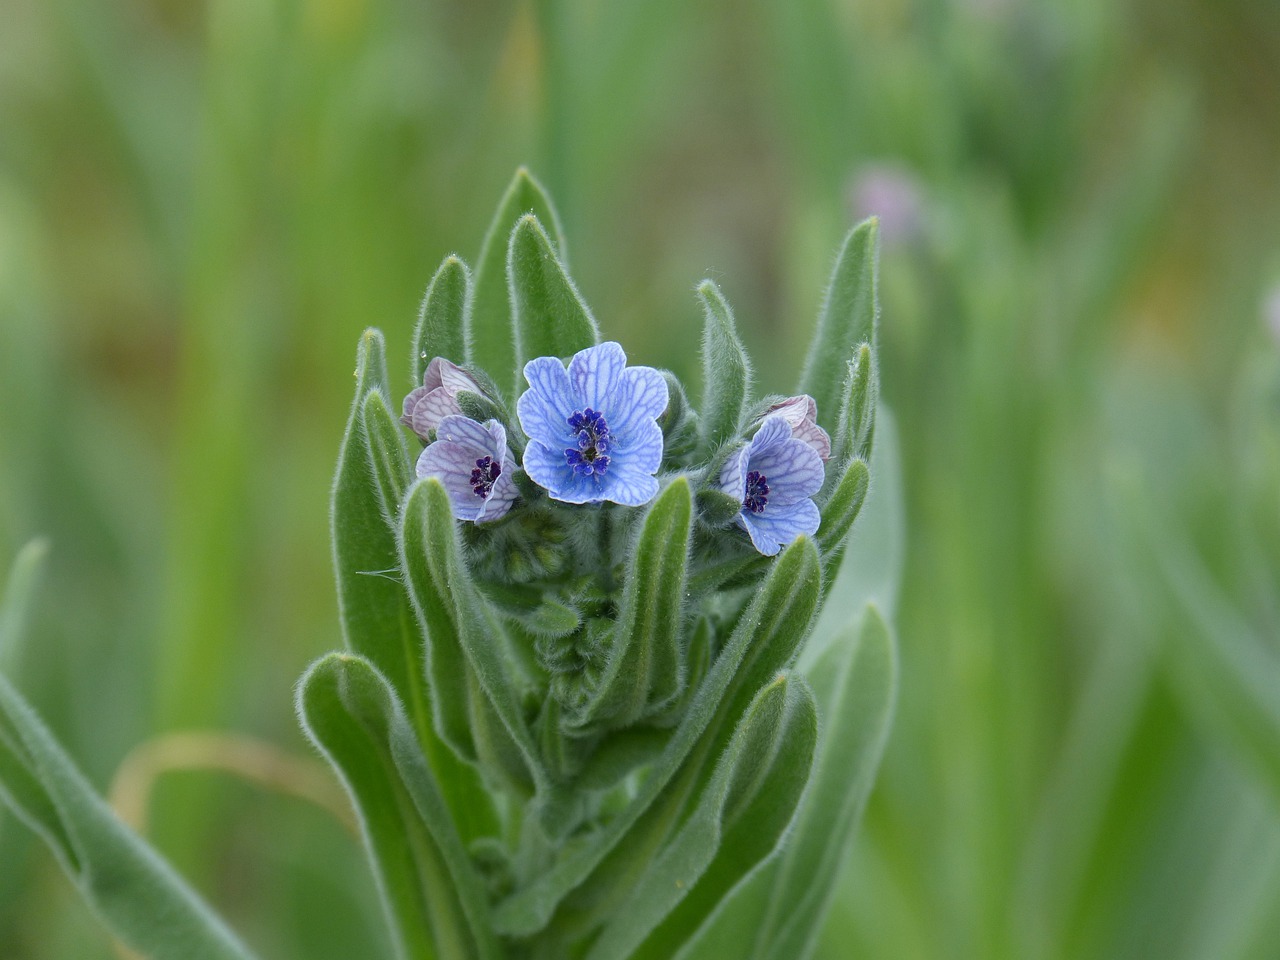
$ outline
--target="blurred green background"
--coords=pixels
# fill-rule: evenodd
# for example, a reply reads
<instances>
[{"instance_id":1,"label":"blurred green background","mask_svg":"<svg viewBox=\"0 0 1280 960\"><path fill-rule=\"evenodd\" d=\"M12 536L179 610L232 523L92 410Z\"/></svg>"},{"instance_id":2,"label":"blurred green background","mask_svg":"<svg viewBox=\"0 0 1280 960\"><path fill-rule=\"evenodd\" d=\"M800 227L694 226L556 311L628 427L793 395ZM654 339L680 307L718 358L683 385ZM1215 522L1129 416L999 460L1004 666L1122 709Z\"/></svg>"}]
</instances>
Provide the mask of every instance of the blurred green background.
<instances>
[{"instance_id":1,"label":"blurred green background","mask_svg":"<svg viewBox=\"0 0 1280 960\"><path fill-rule=\"evenodd\" d=\"M898 714L879 784L820 948L822 958L1276 958L1280 941L1280 298L1266 304L1280 273L1280 5L1254 0L650 0L477 0L464 4L382 0L5 0L0 37L0 568L37 533L53 543L33 640L6 666L103 790L130 749L169 730L224 729L307 755L292 714L292 684L307 662L340 643L327 542L327 497L361 328L375 324L406 349L425 282L450 251L474 262L490 214L517 164L529 164L561 206L571 270L603 326L635 359L696 377L697 281L710 274L733 302L767 391L793 383L834 250L855 217L882 214L882 389L902 435L907 523L898 625L903 668ZM164 775L154 792L150 835L264 956L345 960L388 955L359 845L322 810L221 773ZM42 847L0 812L0 956L12 960L108 959L112 948Z\"/></svg>"}]
</instances>

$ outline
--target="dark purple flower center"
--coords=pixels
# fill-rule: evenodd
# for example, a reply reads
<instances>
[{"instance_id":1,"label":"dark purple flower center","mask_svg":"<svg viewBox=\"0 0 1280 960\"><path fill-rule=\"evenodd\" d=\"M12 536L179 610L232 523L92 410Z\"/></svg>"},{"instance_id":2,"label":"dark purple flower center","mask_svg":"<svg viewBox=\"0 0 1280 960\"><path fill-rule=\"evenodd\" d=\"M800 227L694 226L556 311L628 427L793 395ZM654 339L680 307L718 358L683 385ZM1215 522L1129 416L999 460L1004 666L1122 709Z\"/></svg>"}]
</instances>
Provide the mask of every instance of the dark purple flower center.
<instances>
[{"instance_id":1,"label":"dark purple flower center","mask_svg":"<svg viewBox=\"0 0 1280 960\"><path fill-rule=\"evenodd\" d=\"M747 474L746 483L746 494L743 501L743 508L758 514L763 512L768 502L768 495L770 491L766 476L757 471L751 471Z\"/></svg>"},{"instance_id":2,"label":"dark purple flower center","mask_svg":"<svg viewBox=\"0 0 1280 960\"><path fill-rule=\"evenodd\" d=\"M564 455L575 476L584 477L603 475L610 463L608 453L612 441L609 428L603 415L589 408L574 412L568 419L569 426L576 434L577 447L564 448Z\"/></svg>"},{"instance_id":3,"label":"dark purple flower center","mask_svg":"<svg viewBox=\"0 0 1280 960\"><path fill-rule=\"evenodd\" d=\"M476 467L471 471L470 481L474 494L483 499L487 499L491 493L493 485L501 474L501 466L488 455L475 461Z\"/></svg>"}]
</instances>

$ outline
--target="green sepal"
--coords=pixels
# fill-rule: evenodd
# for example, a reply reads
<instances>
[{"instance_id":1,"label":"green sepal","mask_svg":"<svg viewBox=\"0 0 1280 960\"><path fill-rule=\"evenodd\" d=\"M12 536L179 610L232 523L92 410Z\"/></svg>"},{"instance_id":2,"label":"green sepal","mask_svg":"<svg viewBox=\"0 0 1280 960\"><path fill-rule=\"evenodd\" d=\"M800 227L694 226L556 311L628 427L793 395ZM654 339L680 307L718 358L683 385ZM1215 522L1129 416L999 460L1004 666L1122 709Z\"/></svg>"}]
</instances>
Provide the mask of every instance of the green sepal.
<instances>
[{"instance_id":1,"label":"green sepal","mask_svg":"<svg viewBox=\"0 0 1280 960\"><path fill-rule=\"evenodd\" d=\"M0 674L0 800L47 845L91 909L122 943L157 960L250 960L252 954L155 850L124 826L81 773L31 707L5 677ZM11 650L20 643L26 630L26 612L44 548L30 545L14 565L0 618L0 647Z\"/></svg>"},{"instance_id":2,"label":"green sepal","mask_svg":"<svg viewBox=\"0 0 1280 960\"><path fill-rule=\"evenodd\" d=\"M297 685L297 710L304 731L338 773L355 805L398 957L405 959L430 956L497 960L502 953L488 920L488 906L482 883L454 825L436 779L425 760L400 703L387 682L366 659L333 653L314 663Z\"/></svg>"},{"instance_id":3,"label":"green sepal","mask_svg":"<svg viewBox=\"0 0 1280 960\"><path fill-rule=\"evenodd\" d=\"M457 527L446 491L437 479L429 478L415 483L409 490L402 513L400 560L426 642L426 671L433 697L438 734L464 759L480 764L481 769L521 795L547 783L513 678L503 632L487 603L478 595L462 556Z\"/></svg>"},{"instance_id":4,"label":"green sepal","mask_svg":"<svg viewBox=\"0 0 1280 960\"><path fill-rule=\"evenodd\" d=\"M455 255L446 257L428 285L421 307L413 338L412 368L414 386L422 385L428 361L436 357L442 357L457 364L465 363L468 355L467 341L472 294L472 280L471 273L465 262Z\"/></svg>"},{"instance_id":5,"label":"green sepal","mask_svg":"<svg viewBox=\"0 0 1280 960\"><path fill-rule=\"evenodd\" d=\"M718 529L726 527L733 523L744 507L737 497L715 488L706 488L698 491L696 497L698 520L709 527Z\"/></svg>"},{"instance_id":6,"label":"green sepal","mask_svg":"<svg viewBox=\"0 0 1280 960\"><path fill-rule=\"evenodd\" d=\"M810 682L823 720L810 781L781 852L736 888L680 951L667 954L681 960L716 960L730 956L744 960L802 960L813 952L815 934L834 897L839 869L844 862L872 786L888 734L896 695L896 655L891 633L874 606L869 606L858 623L852 624L803 673Z\"/></svg>"},{"instance_id":7,"label":"green sepal","mask_svg":"<svg viewBox=\"0 0 1280 960\"><path fill-rule=\"evenodd\" d=\"M612 728L626 728L676 698L682 690L684 671L681 628L692 516L692 495L688 479L678 476L654 500L647 511L630 562L620 614L614 628L606 662L592 699L580 716L571 718L572 724L583 728L602 724Z\"/></svg>"},{"instance_id":8,"label":"green sepal","mask_svg":"<svg viewBox=\"0 0 1280 960\"><path fill-rule=\"evenodd\" d=\"M369 456L369 464L383 518L392 531L398 526L399 508L410 478L410 470L403 432L388 409L383 393L375 387L366 393L361 410L361 424Z\"/></svg>"},{"instance_id":9,"label":"green sepal","mask_svg":"<svg viewBox=\"0 0 1280 960\"><path fill-rule=\"evenodd\" d=\"M694 810L657 857L631 895L628 904L601 933L587 960L668 960L740 879L775 850L797 807L810 774L819 724L813 695L803 679L782 672L755 695L734 732Z\"/></svg>"},{"instance_id":10,"label":"green sepal","mask_svg":"<svg viewBox=\"0 0 1280 960\"><path fill-rule=\"evenodd\" d=\"M867 343L875 351L879 308L877 292L878 220L872 217L855 226L847 236L838 257L822 306L798 390L816 400L819 424L831 434L837 431L841 389L845 381L846 366L860 343Z\"/></svg>"},{"instance_id":11,"label":"green sepal","mask_svg":"<svg viewBox=\"0 0 1280 960\"><path fill-rule=\"evenodd\" d=\"M661 757L651 768L633 800L587 842L565 853L550 870L500 903L494 914L495 929L506 935L529 936L546 927L560 903L574 889L598 889L597 897L616 905L624 897L627 868L646 862L638 851L657 851L689 798L691 784L700 777L703 764L720 753L753 694L790 661L810 629L820 594L820 568L816 548L810 539L801 537L780 554L704 679ZM603 868L604 877L597 877L597 868Z\"/></svg>"},{"instance_id":12,"label":"green sepal","mask_svg":"<svg viewBox=\"0 0 1280 960\"><path fill-rule=\"evenodd\" d=\"M750 361L737 333L732 312L716 284L710 280L704 280L696 290L704 308L704 330L702 347L703 393L700 422L702 451L709 453L738 437L747 403L751 380Z\"/></svg>"},{"instance_id":13,"label":"green sepal","mask_svg":"<svg viewBox=\"0 0 1280 960\"><path fill-rule=\"evenodd\" d=\"M526 214L534 214L548 233L561 264L568 261L559 220L545 191L523 166L518 170L503 197L485 236L477 264L472 305L466 337L469 364L494 372L507 384L507 378L516 365L516 356L507 268L509 241L517 221Z\"/></svg>"},{"instance_id":14,"label":"green sepal","mask_svg":"<svg viewBox=\"0 0 1280 960\"><path fill-rule=\"evenodd\" d=\"M568 357L599 342L599 330L584 301L569 276L542 224L535 215L530 214L520 218L511 234L508 265L516 359L512 367L513 397L524 389L523 367L527 361L538 357Z\"/></svg>"}]
</instances>

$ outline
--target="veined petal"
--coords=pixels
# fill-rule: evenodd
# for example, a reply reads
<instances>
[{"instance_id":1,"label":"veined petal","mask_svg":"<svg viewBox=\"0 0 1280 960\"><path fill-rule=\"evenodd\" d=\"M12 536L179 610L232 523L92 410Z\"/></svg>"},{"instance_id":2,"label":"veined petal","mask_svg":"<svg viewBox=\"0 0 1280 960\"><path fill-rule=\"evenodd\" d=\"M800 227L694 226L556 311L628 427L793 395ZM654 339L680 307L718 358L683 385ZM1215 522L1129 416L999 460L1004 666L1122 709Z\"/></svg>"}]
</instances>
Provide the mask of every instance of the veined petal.
<instances>
[{"instance_id":1,"label":"veined petal","mask_svg":"<svg viewBox=\"0 0 1280 960\"><path fill-rule=\"evenodd\" d=\"M505 445L505 432L503 431L500 443L495 443L495 438L487 426L464 416L456 415L443 418L437 429L437 436L439 440L453 443L465 448L475 456L490 456L498 460ZM491 425L497 421L489 421ZM498 425L499 431L503 429Z\"/></svg>"},{"instance_id":2,"label":"veined petal","mask_svg":"<svg viewBox=\"0 0 1280 960\"><path fill-rule=\"evenodd\" d=\"M430 432L438 427L440 423L445 417L461 413L461 409L453 395L443 388L430 389L420 388L407 396L404 422L422 439L429 439ZM409 401L412 397L415 401L411 409Z\"/></svg>"},{"instance_id":3,"label":"veined petal","mask_svg":"<svg viewBox=\"0 0 1280 960\"><path fill-rule=\"evenodd\" d=\"M820 521L820 513L812 500L805 499L777 510L772 502L763 514L755 514L745 511L739 514L738 522L748 533L756 549L761 553L768 556L776 555L780 549L802 535L811 536L817 531Z\"/></svg>"},{"instance_id":4,"label":"veined petal","mask_svg":"<svg viewBox=\"0 0 1280 960\"><path fill-rule=\"evenodd\" d=\"M744 444L732 453L726 461L721 471L718 485L721 490L741 501L745 495L746 479L746 459L750 451L750 444Z\"/></svg>"},{"instance_id":5,"label":"veined petal","mask_svg":"<svg viewBox=\"0 0 1280 960\"><path fill-rule=\"evenodd\" d=\"M597 411L604 411L616 417L621 413L610 401L626 366L626 356L620 344L609 341L580 351L571 359L568 369L568 377L572 385L575 400L582 405L576 409L592 408Z\"/></svg>"},{"instance_id":6,"label":"veined petal","mask_svg":"<svg viewBox=\"0 0 1280 960\"><path fill-rule=\"evenodd\" d=\"M524 368L524 376L531 386L517 399L517 414L522 428L529 439L538 439L549 445L567 443L572 434L567 419L575 410L575 399L564 365L556 358L542 357L529 361Z\"/></svg>"},{"instance_id":7,"label":"veined petal","mask_svg":"<svg viewBox=\"0 0 1280 960\"><path fill-rule=\"evenodd\" d=\"M423 450L416 463L416 472L419 478L432 477L440 480L449 496L454 515L458 519L474 521L484 512L486 500L474 492L471 481L471 472L474 468L477 457L474 450L459 443L445 440L433 443Z\"/></svg>"},{"instance_id":8,"label":"veined petal","mask_svg":"<svg viewBox=\"0 0 1280 960\"><path fill-rule=\"evenodd\" d=\"M800 440L789 437L784 440L767 445L763 451L754 446L748 458L747 470L757 471L766 477L770 489L769 498L770 505L785 506L814 495L821 489L825 475L821 457L812 447Z\"/></svg>"},{"instance_id":9,"label":"veined petal","mask_svg":"<svg viewBox=\"0 0 1280 960\"><path fill-rule=\"evenodd\" d=\"M618 434L625 435L639 424L647 421L651 423L666 410L669 400L666 380L658 370L645 366L634 366L623 369L609 403L610 427Z\"/></svg>"},{"instance_id":10,"label":"veined petal","mask_svg":"<svg viewBox=\"0 0 1280 960\"><path fill-rule=\"evenodd\" d=\"M653 419L647 419L634 425L626 435L619 437L617 445L614 449L614 464L625 464L628 469L637 469L650 474L656 473L661 464L663 449L663 438L661 430Z\"/></svg>"},{"instance_id":11,"label":"veined petal","mask_svg":"<svg viewBox=\"0 0 1280 960\"><path fill-rule=\"evenodd\" d=\"M639 468L628 459L615 462L601 481L601 499L628 506L640 506L649 502L659 492L659 482L650 471ZM659 446L659 460L662 453Z\"/></svg>"}]
</instances>

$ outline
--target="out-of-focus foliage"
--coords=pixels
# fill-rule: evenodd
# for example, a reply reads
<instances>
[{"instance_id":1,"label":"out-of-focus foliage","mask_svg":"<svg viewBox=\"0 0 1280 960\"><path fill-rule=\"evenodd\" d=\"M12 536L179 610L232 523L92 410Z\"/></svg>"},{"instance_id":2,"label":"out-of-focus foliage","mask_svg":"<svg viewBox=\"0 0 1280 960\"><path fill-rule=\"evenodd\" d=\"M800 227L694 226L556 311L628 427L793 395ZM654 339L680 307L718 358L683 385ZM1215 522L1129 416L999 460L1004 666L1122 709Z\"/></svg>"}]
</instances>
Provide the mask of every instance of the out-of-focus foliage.
<instances>
[{"instance_id":1,"label":"out-of-focus foliage","mask_svg":"<svg viewBox=\"0 0 1280 960\"><path fill-rule=\"evenodd\" d=\"M1279 7L1250 0L889 0L634 4L501 0L459 4L347 0L8 0L0 33L0 557L41 533L51 541L48 579L30 640L13 657L22 687L100 788L132 747L166 731L217 726L305 751L287 695L303 666L338 640L325 518L330 473L351 391L351 331L373 323L406 344L431 270L453 248L479 250L484 212L519 162L540 170L561 207L573 271L606 336L625 336L632 357L695 377L702 313L689 288L710 269L732 303L750 353L772 357L761 390L784 390L799 370L829 251L857 215L882 213L883 394L898 416L908 533L898 619L901 695L884 765L821 949L824 957L1270 957L1280 934L1280 816L1269 714L1280 695L1276 343L1260 313L1266 289L1280 278ZM214 772L162 776L152 803L151 838L263 955L341 958L385 952L357 843L322 811ZM0 955L27 960L110 958L112 950L50 858L0 816Z\"/></svg>"}]
</instances>

